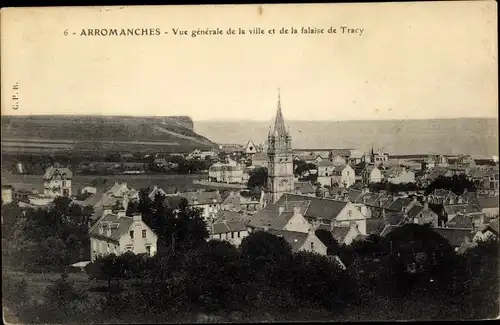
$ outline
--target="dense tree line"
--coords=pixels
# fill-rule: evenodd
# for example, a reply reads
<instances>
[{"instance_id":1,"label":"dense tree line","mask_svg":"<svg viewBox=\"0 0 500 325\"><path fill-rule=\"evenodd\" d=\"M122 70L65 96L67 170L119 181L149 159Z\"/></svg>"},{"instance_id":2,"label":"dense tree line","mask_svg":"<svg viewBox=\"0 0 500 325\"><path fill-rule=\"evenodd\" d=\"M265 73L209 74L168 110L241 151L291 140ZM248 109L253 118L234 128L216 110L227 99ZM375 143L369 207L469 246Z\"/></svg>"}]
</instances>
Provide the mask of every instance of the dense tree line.
<instances>
[{"instance_id":1,"label":"dense tree line","mask_svg":"<svg viewBox=\"0 0 500 325\"><path fill-rule=\"evenodd\" d=\"M6 265L14 269L40 272L41 271L60 271L70 264L89 258L89 243L88 229L90 218L93 212L92 208L72 204L69 198L60 197L55 199L51 207L44 209L21 209L15 202L2 206L2 256Z\"/></svg>"},{"instance_id":2,"label":"dense tree line","mask_svg":"<svg viewBox=\"0 0 500 325\"><path fill-rule=\"evenodd\" d=\"M339 245L328 231L316 231L317 235L328 246L328 257L306 252L293 252L289 244L282 238L263 231L256 231L244 239L239 247L217 240L207 241L206 226L201 217L200 210L190 208L182 201L175 207L165 207L164 198L159 195L153 200L147 198L148 190L143 190L138 204L127 212L142 211L146 221L159 235L158 253L152 257L129 253L118 256L112 255L103 256L87 266L87 273L95 281L104 283L96 298L69 281L65 275L46 288L45 299L41 302L32 301L26 291L26 284L21 281L4 281L5 298L17 316L26 322L56 322L173 321L176 315L188 320L188 315L201 314L216 315L224 320L298 320L302 317L320 315L326 319L354 320L409 319L487 318L498 315L498 241L481 242L463 255L458 255L446 240L428 226L409 224L394 230L384 237L372 235L349 246ZM341 267L331 255L338 255L348 268Z\"/></svg>"},{"instance_id":3,"label":"dense tree line","mask_svg":"<svg viewBox=\"0 0 500 325\"><path fill-rule=\"evenodd\" d=\"M415 191L423 190L424 189L417 184L415 183L409 183L395 184L385 181L383 182L373 183L369 184L369 189L373 192L377 192L383 190L392 193L404 192Z\"/></svg>"},{"instance_id":4,"label":"dense tree line","mask_svg":"<svg viewBox=\"0 0 500 325\"><path fill-rule=\"evenodd\" d=\"M436 189L444 189L449 190L453 192L458 195L464 194L464 191L472 192L476 192L476 188L472 181L469 180L465 174L461 174L459 175L454 175L451 177L441 176L437 177L434 181L429 184L425 190L425 195L432 193Z\"/></svg>"}]
</instances>

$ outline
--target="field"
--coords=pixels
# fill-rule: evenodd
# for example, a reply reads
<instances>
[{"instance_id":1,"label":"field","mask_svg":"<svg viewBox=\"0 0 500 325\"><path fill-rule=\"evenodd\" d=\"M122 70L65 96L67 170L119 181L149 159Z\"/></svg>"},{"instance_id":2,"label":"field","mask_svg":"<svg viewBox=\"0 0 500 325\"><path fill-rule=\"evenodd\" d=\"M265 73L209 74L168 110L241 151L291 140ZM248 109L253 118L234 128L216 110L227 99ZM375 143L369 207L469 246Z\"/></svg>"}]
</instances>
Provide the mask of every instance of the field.
<instances>
[{"instance_id":1,"label":"field","mask_svg":"<svg viewBox=\"0 0 500 325\"><path fill-rule=\"evenodd\" d=\"M106 180L105 184L97 185L101 189L108 189L116 182L125 182L131 187L135 189L139 189L156 185L164 189L171 188L176 188L180 190L203 188L203 186L198 184L193 184L193 180L202 177L201 175L161 175L156 174L152 175L109 175L104 176L92 175L73 175L72 186L73 193L77 193L78 189L88 186L92 186L93 180L100 179ZM10 184L17 190L36 190L43 193L43 175L25 175L13 174L8 172L2 171L2 184Z\"/></svg>"}]
</instances>

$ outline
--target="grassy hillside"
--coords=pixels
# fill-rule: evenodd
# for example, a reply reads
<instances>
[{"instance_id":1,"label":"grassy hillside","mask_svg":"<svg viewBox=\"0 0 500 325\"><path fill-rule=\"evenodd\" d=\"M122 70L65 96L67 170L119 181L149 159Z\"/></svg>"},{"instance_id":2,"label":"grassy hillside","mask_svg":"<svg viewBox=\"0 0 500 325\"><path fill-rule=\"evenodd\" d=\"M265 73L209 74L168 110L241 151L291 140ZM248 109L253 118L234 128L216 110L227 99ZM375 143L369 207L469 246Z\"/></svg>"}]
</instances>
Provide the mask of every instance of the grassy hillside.
<instances>
[{"instance_id":1,"label":"grassy hillside","mask_svg":"<svg viewBox=\"0 0 500 325\"><path fill-rule=\"evenodd\" d=\"M2 152L34 152L97 151L104 150L108 151L159 152L177 152L190 151L196 148L204 149L213 147L214 143L193 131L193 121L188 117L136 117L102 116L31 116L25 117L3 116L1 125L2 135Z\"/></svg>"}]
</instances>

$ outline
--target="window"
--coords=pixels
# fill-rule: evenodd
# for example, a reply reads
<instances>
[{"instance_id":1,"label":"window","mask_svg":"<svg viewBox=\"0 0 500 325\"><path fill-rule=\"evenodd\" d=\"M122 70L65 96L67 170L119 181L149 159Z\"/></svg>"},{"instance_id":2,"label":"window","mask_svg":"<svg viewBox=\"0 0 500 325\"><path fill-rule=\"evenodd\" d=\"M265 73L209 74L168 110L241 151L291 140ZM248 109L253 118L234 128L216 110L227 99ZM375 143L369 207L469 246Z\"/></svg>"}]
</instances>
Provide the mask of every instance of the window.
<instances>
[{"instance_id":1,"label":"window","mask_svg":"<svg viewBox=\"0 0 500 325\"><path fill-rule=\"evenodd\" d=\"M235 233L237 234L237 238L240 238L240 232Z\"/></svg>"},{"instance_id":2,"label":"window","mask_svg":"<svg viewBox=\"0 0 500 325\"><path fill-rule=\"evenodd\" d=\"M66 181L62 181L62 186L65 187L66 187Z\"/></svg>"},{"instance_id":3,"label":"window","mask_svg":"<svg viewBox=\"0 0 500 325\"><path fill-rule=\"evenodd\" d=\"M134 238L134 231L133 230L129 232L131 240L132 239Z\"/></svg>"},{"instance_id":4,"label":"window","mask_svg":"<svg viewBox=\"0 0 500 325\"><path fill-rule=\"evenodd\" d=\"M142 230L142 238L146 238L146 230Z\"/></svg>"},{"instance_id":5,"label":"window","mask_svg":"<svg viewBox=\"0 0 500 325\"><path fill-rule=\"evenodd\" d=\"M234 232L231 232L231 238L234 239Z\"/></svg>"},{"instance_id":6,"label":"window","mask_svg":"<svg viewBox=\"0 0 500 325\"><path fill-rule=\"evenodd\" d=\"M347 214L348 214L349 217L352 216L352 212L350 209Z\"/></svg>"},{"instance_id":7,"label":"window","mask_svg":"<svg viewBox=\"0 0 500 325\"><path fill-rule=\"evenodd\" d=\"M310 243L311 251L314 251L314 243L312 242Z\"/></svg>"},{"instance_id":8,"label":"window","mask_svg":"<svg viewBox=\"0 0 500 325\"><path fill-rule=\"evenodd\" d=\"M149 256L151 253L151 246L150 245L146 245L146 252Z\"/></svg>"},{"instance_id":9,"label":"window","mask_svg":"<svg viewBox=\"0 0 500 325\"><path fill-rule=\"evenodd\" d=\"M132 245L128 245L127 247L126 245L126 250L132 252L133 250L133 246Z\"/></svg>"}]
</instances>

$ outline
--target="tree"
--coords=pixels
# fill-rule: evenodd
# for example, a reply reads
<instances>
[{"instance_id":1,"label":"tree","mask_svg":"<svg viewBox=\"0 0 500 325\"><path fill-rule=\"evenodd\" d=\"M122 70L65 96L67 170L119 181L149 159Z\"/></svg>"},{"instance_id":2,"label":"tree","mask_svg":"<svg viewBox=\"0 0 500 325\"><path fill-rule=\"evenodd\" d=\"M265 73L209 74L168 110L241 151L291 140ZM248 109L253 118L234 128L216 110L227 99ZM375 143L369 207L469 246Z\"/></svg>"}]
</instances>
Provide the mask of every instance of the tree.
<instances>
[{"instance_id":1,"label":"tree","mask_svg":"<svg viewBox=\"0 0 500 325\"><path fill-rule=\"evenodd\" d=\"M309 170L308 164L303 160L294 160L294 174L298 176L302 176L301 175Z\"/></svg>"},{"instance_id":2,"label":"tree","mask_svg":"<svg viewBox=\"0 0 500 325\"><path fill-rule=\"evenodd\" d=\"M252 188L257 187L262 188L266 186L267 184L268 175L268 171L266 167L260 167L256 168L250 172L249 179L247 184L248 188Z\"/></svg>"},{"instance_id":3,"label":"tree","mask_svg":"<svg viewBox=\"0 0 500 325\"><path fill-rule=\"evenodd\" d=\"M459 175L454 175L451 177L440 176L428 185L425 191L425 196L431 193L437 189L444 189L449 190L453 192L458 195L462 195L466 189L469 192L475 192L476 188L474 184L468 179L466 175L461 174Z\"/></svg>"},{"instance_id":4,"label":"tree","mask_svg":"<svg viewBox=\"0 0 500 325\"><path fill-rule=\"evenodd\" d=\"M266 260L278 260L291 253L291 246L281 237L279 237L265 231L256 231L243 239L239 248L243 257L253 260L263 259Z\"/></svg>"}]
</instances>

